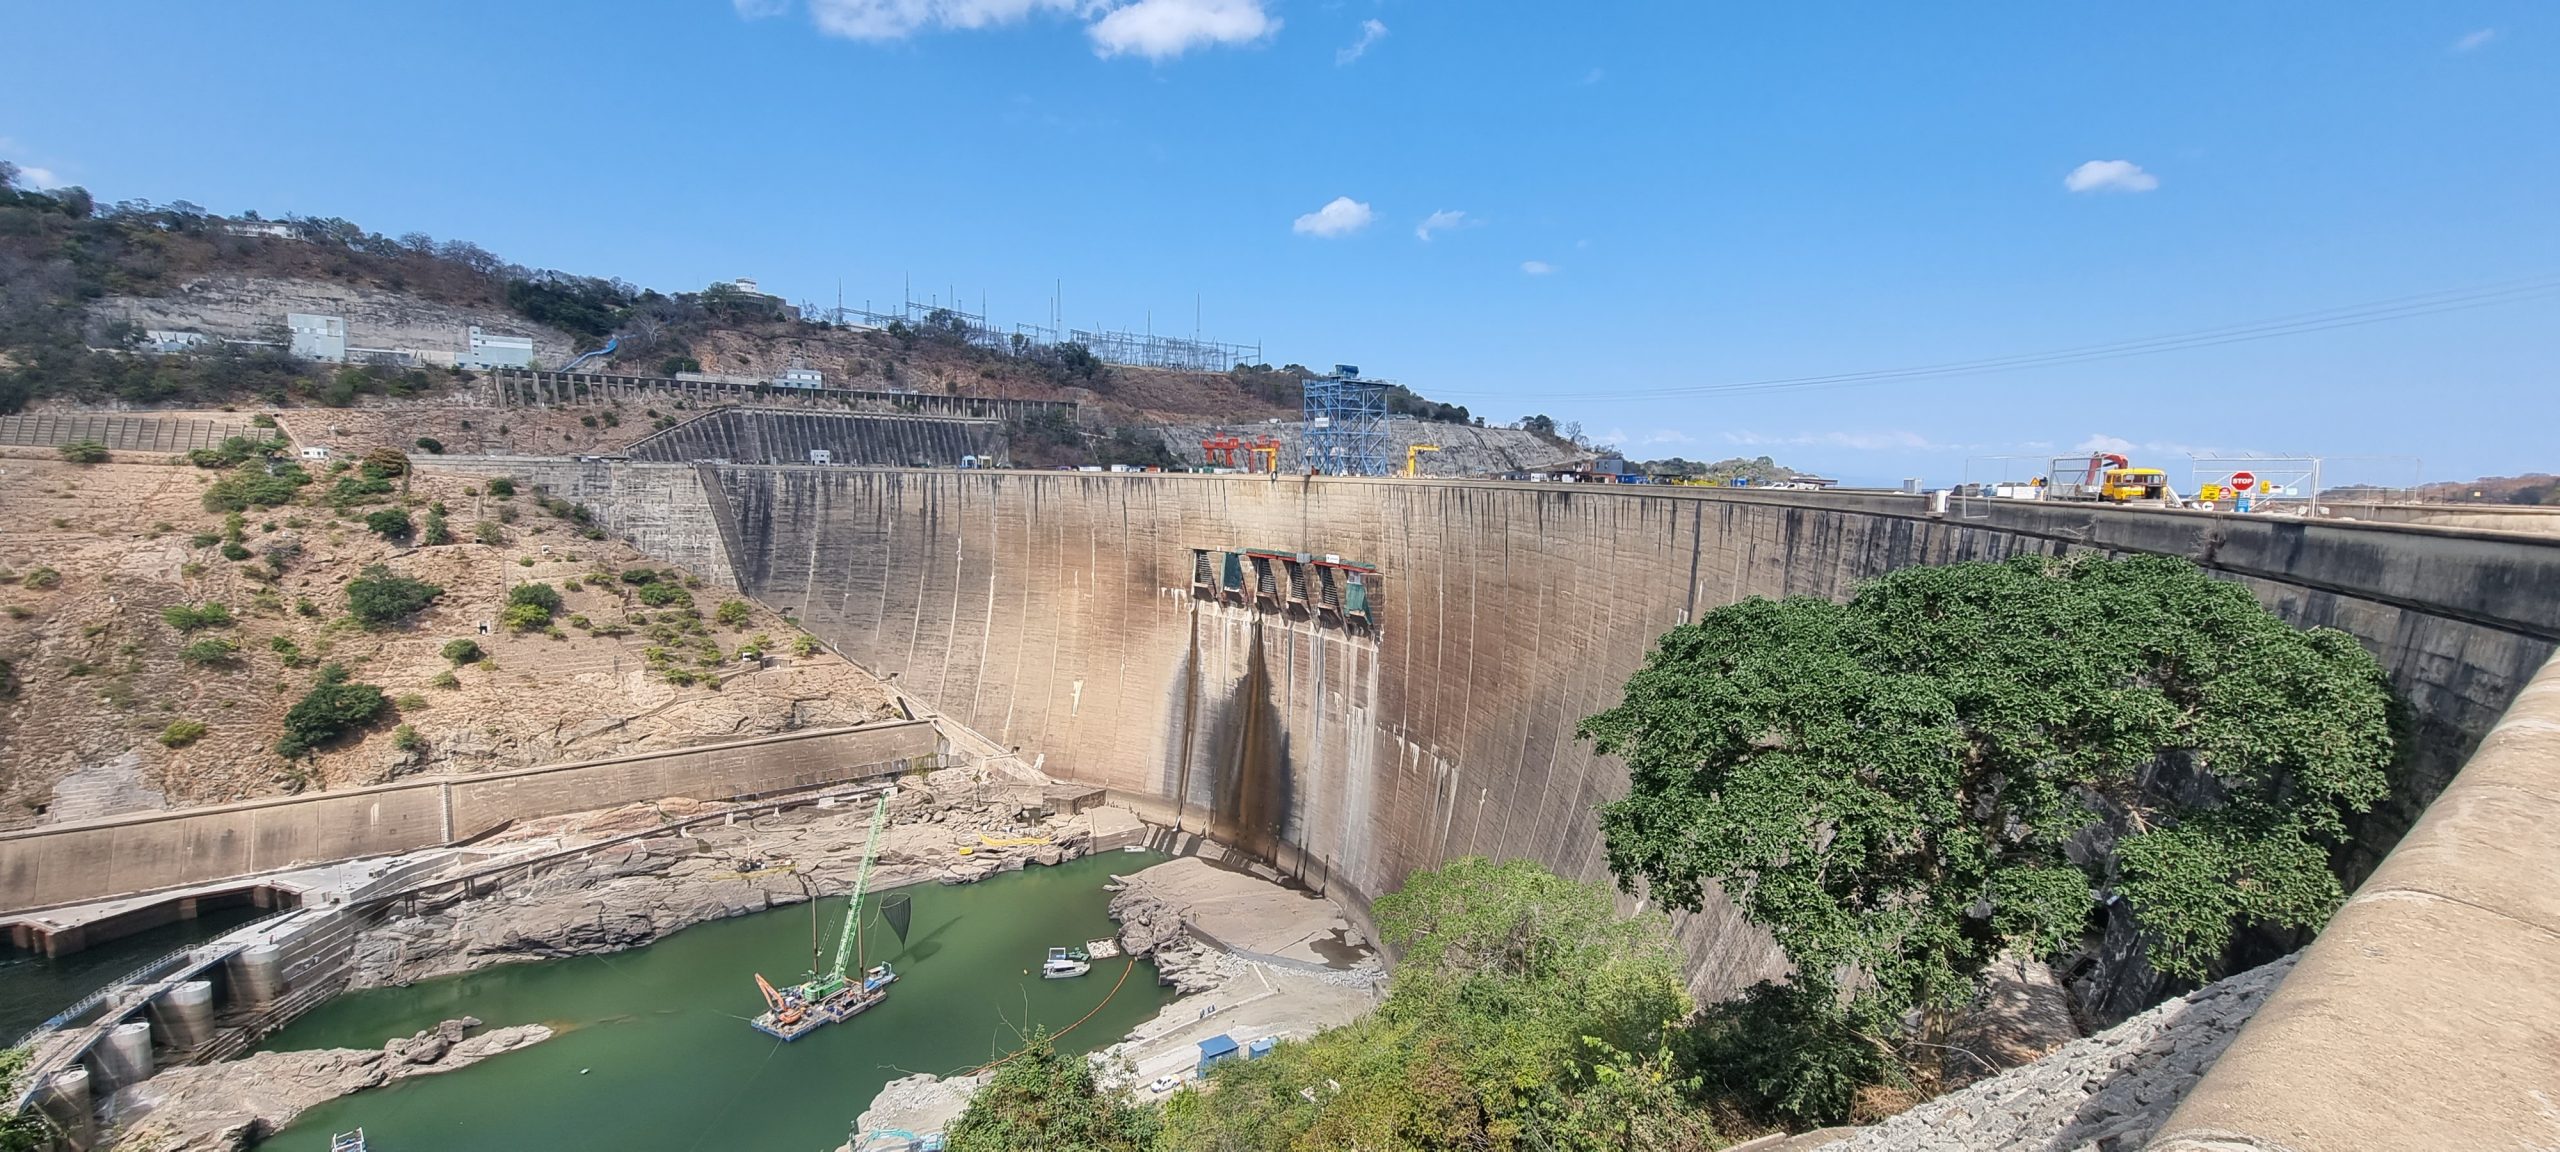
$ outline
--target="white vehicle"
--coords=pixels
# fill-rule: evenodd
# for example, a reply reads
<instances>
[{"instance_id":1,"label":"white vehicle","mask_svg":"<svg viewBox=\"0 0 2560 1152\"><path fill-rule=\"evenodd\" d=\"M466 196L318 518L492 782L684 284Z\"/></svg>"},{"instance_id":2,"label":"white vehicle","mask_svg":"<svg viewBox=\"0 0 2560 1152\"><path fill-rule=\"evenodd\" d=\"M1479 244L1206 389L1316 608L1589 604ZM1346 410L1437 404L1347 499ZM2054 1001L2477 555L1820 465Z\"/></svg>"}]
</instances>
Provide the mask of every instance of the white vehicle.
<instances>
[{"instance_id":1,"label":"white vehicle","mask_svg":"<svg viewBox=\"0 0 2560 1152\"><path fill-rule=\"evenodd\" d=\"M1042 968L1042 976L1046 979L1061 979L1081 976L1090 971L1090 964L1086 959L1064 947L1050 947Z\"/></svg>"},{"instance_id":2,"label":"white vehicle","mask_svg":"<svg viewBox=\"0 0 2560 1152\"><path fill-rule=\"evenodd\" d=\"M1157 1078L1149 1084L1149 1090L1154 1093L1161 1094L1171 1091L1181 1083L1181 1079L1178 1075L1168 1074Z\"/></svg>"}]
</instances>

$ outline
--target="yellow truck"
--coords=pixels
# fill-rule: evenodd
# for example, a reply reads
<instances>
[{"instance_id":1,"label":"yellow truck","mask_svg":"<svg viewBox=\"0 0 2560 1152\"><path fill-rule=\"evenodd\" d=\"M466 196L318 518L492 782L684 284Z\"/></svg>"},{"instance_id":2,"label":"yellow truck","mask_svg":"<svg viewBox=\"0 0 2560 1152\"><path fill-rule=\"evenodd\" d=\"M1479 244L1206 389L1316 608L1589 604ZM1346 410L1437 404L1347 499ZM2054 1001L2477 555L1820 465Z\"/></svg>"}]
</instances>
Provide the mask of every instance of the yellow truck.
<instances>
[{"instance_id":1,"label":"yellow truck","mask_svg":"<svg viewBox=\"0 0 2560 1152\"><path fill-rule=\"evenodd\" d=\"M2074 457L2056 458L2050 468L2043 499L2098 501L2122 504L2137 503L2173 503L2177 501L2163 469L2134 467L2125 456L2109 453L2097 453L2084 458Z\"/></svg>"}]
</instances>

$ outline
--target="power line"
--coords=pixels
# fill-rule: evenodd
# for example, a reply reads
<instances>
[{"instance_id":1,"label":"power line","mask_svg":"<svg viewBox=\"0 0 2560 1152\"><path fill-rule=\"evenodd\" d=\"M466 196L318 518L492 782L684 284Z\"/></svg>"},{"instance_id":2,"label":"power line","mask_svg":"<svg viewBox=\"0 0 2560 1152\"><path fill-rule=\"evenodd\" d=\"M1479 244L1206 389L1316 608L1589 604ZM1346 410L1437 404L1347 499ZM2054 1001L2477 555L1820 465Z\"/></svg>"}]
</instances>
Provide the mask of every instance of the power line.
<instances>
[{"instance_id":1,"label":"power line","mask_svg":"<svg viewBox=\"0 0 2560 1152\"><path fill-rule=\"evenodd\" d=\"M1892 369L1574 394L1575 399L1641 399L1714 394L1777 392L1895 382L1935 380L2134 357L2284 337L2525 301L2560 295L2560 276L2543 276L2412 295L2175 334L2037 352ZM1433 389L1435 395L1482 396L1497 394Z\"/></svg>"}]
</instances>

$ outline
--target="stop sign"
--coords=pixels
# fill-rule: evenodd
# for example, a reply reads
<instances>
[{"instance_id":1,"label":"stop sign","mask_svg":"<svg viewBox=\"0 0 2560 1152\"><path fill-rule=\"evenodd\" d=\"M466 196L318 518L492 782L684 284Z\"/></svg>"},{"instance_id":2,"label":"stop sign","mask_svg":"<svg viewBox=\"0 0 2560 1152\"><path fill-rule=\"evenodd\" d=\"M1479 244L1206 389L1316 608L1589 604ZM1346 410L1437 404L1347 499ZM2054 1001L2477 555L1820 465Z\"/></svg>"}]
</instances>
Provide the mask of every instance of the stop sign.
<instances>
[{"instance_id":1,"label":"stop sign","mask_svg":"<svg viewBox=\"0 0 2560 1152\"><path fill-rule=\"evenodd\" d=\"M2245 492L2250 490L2255 484L2255 478L2252 473L2245 471L2233 473L2229 485L2236 491Z\"/></svg>"}]
</instances>

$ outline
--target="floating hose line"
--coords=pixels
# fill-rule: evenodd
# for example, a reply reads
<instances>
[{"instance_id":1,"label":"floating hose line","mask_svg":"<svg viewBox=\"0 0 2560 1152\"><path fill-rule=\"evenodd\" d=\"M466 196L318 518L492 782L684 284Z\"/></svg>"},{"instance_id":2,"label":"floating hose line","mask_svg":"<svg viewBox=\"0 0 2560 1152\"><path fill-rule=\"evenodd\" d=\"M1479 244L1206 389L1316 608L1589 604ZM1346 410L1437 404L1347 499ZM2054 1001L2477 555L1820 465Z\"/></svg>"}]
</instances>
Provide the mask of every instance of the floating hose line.
<instances>
[{"instance_id":1,"label":"floating hose line","mask_svg":"<svg viewBox=\"0 0 2560 1152\"><path fill-rule=\"evenodd\" d=\"M1066 1034L1087 1021L1109 1004L1124 984L1129 974L1134 970L1135 958L1131 957L1125 966L1122 974L1109 993L1081 1018L1048 1037L1053 1041L1058 1037ZM963 1072L956 1072L949 1075L976 1075L998 1067L1028 1050L1027 1046L991 1062Z\"/></svg>"}]
</instances>

